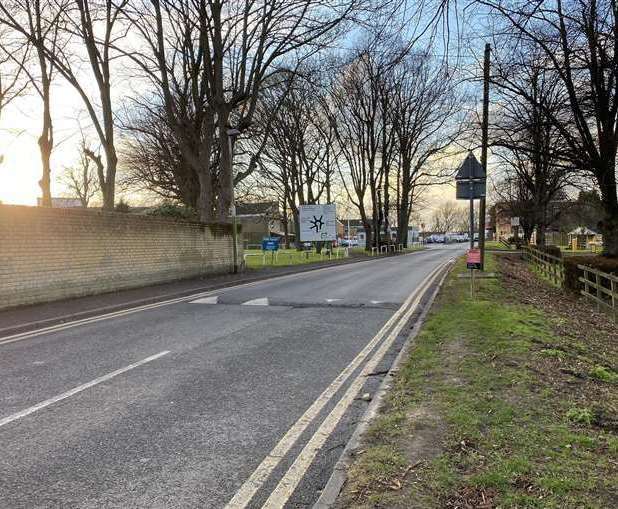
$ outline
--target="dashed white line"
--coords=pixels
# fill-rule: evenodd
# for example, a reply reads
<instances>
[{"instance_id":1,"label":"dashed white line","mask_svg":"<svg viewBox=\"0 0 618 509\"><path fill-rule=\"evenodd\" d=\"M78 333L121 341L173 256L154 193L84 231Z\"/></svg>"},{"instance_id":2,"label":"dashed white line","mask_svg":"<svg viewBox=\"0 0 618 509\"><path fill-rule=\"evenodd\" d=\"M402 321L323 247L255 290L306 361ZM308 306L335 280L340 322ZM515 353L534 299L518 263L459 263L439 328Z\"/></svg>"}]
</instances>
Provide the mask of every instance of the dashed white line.
<instances>
[{"instance_id":1,"label":"dashed white line","mask_svg":"<svg viewBox=\"0 0 618 509\"><path fill-rule=\"evenodd\" d=\"M259 298L251 300L242 303L242 305L253 306L268 306L269 302L268 298Z\"/></svg>"},{"instance_id":2,"label":"dashed white line","mask_svg":"<svg viewBox=\"0 0 618 509\"><path fill-rule=\"evenodd\" d=\"M39 403L24 410L8 416L0 420L0 427L10 423L31 414L51 405L77 394L96 385L109 380L121 374L157 359L169 353L169 351L164 351L159 353L97 378L91 381L76 387L70 390Z\"/></svg>"},{"instance_id":3,"label":"dashed white line","mask_svg":"<svg viewBox=\"0 0 618 509\"><path fill-rule=\"evenodd\" d=\"M193 304L216 304L218 303L218 299L219 297L215 295L216 296L211 296L198 299L194 300L189 303Z\"/></svg>"}]
</instances>

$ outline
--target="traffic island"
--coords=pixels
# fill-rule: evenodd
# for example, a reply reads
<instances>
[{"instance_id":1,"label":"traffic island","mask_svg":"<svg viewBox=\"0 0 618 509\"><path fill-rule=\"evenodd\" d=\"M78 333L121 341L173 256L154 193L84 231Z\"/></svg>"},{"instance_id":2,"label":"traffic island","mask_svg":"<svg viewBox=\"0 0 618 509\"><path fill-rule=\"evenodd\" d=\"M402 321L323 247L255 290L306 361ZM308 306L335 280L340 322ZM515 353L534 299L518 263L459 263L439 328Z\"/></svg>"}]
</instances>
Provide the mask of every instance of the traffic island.
<instances>
[{"instance_id":1,"label":"traffic island","mask_svg":"<svg viewBox=\"0 0 618 509\"><path fill-rule=\"evenodd\" d=\"M484 508L499 507L613 507L618 497L618 435L618 376L617 372L618 328L584 302L567 296L536 279L516 256L488 254L485 268L498 274L497 278L479 280L474 300L470 298L469 282L456 276L465 270L465 260L460 260L453 269L398 374L376 420L370 426L357 450L336 506L405 508L464 507Z\"/></svg>"}]
</instances>

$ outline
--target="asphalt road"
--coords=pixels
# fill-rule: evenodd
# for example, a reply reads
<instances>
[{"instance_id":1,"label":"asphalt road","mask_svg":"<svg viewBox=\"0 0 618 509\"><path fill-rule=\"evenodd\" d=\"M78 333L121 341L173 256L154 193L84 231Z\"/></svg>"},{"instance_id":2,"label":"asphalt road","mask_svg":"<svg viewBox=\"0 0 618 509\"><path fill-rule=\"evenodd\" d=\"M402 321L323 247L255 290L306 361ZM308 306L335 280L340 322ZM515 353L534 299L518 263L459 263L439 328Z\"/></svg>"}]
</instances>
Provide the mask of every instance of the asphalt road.
<instances>
[{"instance_id":1,"label":"asphalt road","mask_svg":"<svg viewBox=\"0 0 618 509\"><path fill-rule=\"evenodd\" d=\"M33 335L26 334L0 346L0 508L41 507L223 507L231 501L230 507L310 507L317 499L367 403L352 392L354 384L363 383L359 394L376 390L380 377L363 374L363 368L378 373L389 367L408 329L393 330L404 321L402 305L434 269L463 250L463 246L441 246L417 253L313 271L220 290L127 313L119 313ZM376 341L387 341L385 329L393 338L392 347ZM387 353L382 359L376 355L380 347Z\"/></svg>"}]
</instances>

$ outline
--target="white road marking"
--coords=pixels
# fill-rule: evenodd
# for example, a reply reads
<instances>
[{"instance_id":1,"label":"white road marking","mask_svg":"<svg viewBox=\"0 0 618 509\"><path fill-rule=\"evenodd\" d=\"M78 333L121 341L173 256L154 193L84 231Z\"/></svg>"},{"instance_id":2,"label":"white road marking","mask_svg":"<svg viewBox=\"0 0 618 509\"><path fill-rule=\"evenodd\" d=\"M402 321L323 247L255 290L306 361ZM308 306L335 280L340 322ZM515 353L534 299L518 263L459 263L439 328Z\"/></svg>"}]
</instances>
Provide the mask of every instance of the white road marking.
<instances>
[{"instance_id":1,"label":"white road marking","mask_svg":"<svg viewBox=\"0 0 618 509\"><path fill-rule=\"evenodd\" d=\"M103 382L107 381L121 374L147 363L155 360L171 352L164 351L159 353L102 376L42 402L28 408L20 412L8 416L0 420L0 427L40 410L46 407L68 398L83 391Z\"/></svg>"},{"instance_id":2,"label":"white road marking","mask_svg":"<svg viewBox=\"0 0 618 509\"><path fill-rule=\"evenodd\" d=\"M340 301L343 299L337 298L328 298L330 299L325 299L327 303L338 302L336 301Z\"/></svg>"},{"instance_id":3,"label":"white road marking","mask_svg":"<svg viewBox=\"0 0 618 509\"><path fill-rule=\"evenodd\" d=\"M268 298L259 298L251 300L242 303L242 305L253 306L268 306L269 302Z\"/></svg>"},{"instance_id":4,"label":"white road marking","mask_svg":"<svg viewBox=\"0 0 618 509\"><path fill-rule=\"evenodd\" d=\"M241 509L247 507L253 497L264 484L268 478L301 435L325 406L345 383L353 372L358 368L375 347L406 312L411 303L415 302L418 294L435 272L431 272L425 279L383 326L374 337L312 404L287 432L260 464L225 507L227 509Z\"/></svg>"},{"instance_id":5,"label":"white road marking","mask_svg":"<svg viewBox=\"0 0 618 509\"><path fill-rule=\"evenodd\" d=\"M380 304L384 302L384 301L375 300L371 300L370 303L376 305L376 304Z\"/></svg>"},{"instance_id":6,"label":"white road marking","mask_svg":"<svg viewBox=\"0 0 618 509\"><path fill-rule=\"evenodd\" d=\"M420 303L426 289L429 288L445 265L441 265L430 274L430 279L423 282L417 297L405 314L394 327L389 335L346 391L344 395L320 426L302 450L262 507L262 509L278 509L283 508L304 476L323 445L330 436L366 381L366 377L375 370L402 330Z\"/></svg>"},{"instance_id":7,"label":"white road marking","mask_svg":"<svg viewBox=\"0 0 618 509\"><path fill-rule=\"evenodd\" d=\"M198 299L190 302L192 304L217 304L218 302L218 298L219 298L216 294L215 296L211 296Z\"/></svg>"}]
</instances>

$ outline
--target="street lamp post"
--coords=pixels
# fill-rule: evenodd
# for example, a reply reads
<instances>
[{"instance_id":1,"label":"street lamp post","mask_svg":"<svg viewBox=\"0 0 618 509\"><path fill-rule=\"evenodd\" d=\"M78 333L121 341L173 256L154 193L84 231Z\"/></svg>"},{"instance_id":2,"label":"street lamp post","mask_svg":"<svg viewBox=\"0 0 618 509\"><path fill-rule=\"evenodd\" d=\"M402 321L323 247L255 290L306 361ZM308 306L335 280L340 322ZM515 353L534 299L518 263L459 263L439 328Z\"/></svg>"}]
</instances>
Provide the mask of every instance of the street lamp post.
<instances>
[{"instance_id":1,"label":"street lamp post","mask_svg":"<svg viewBox=\"0 0 618 509\"><path fill-rule=\"evenodd\" d=\"M237 236L237 220L235 203L234 182L233 160L234 158L233 139L241 133L238 129L231 128L227 130L230 164L229 186L230 190L230 206L229 213L231 218L232 224L233 259L233 272L234 274L238 273L238 259Z\"/></svg>"}]
</instances>

